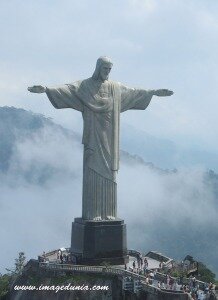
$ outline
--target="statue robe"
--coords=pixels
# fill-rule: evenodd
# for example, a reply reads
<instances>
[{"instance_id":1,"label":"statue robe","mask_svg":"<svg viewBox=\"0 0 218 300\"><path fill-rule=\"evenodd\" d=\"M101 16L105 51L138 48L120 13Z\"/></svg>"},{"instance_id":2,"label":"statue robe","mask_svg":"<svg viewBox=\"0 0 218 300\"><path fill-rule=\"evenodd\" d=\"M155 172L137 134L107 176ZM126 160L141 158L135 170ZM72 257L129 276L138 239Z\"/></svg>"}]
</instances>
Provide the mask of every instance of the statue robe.
<instances>
[{"instance_id":1,"label":"statue robe","mask_svg":"<svg viewBox=\"0 0 218 300\"><path fill-rule=\"evenodd\" d=\"M117 196L116 173L119 168L119 133L120 113L130 109L135 109L144 110L150 103L152 96L148 91L139 89L129 88L119 83L110 81L100 82L92 78L53 88L47 88L46 93L53 106L58 109L67 108L72 108L82 112L84 123L82 144L84 144L83 173L83 195L82 218L90 220L97 219L117 218Z\"/></svg>"}]
</instances>

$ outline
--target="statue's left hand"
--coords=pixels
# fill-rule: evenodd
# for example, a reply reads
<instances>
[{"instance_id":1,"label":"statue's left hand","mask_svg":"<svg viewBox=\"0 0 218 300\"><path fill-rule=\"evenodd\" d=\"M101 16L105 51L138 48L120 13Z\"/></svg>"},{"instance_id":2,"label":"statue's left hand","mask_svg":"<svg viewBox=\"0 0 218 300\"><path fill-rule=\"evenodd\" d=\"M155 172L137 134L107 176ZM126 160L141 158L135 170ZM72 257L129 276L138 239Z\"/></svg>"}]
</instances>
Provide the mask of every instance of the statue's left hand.
<instances>
[{"instance_id":1,"label":"statue's left hand","mask_svg":"<svg viewBox=\"0 0 218 300\"><path fill-rule=\"evenodd\" d=\"M173 91L166 89L159 89L154 91L154 95L161 97L169 96L173 95Z\"/></svg>"}]
</instances>

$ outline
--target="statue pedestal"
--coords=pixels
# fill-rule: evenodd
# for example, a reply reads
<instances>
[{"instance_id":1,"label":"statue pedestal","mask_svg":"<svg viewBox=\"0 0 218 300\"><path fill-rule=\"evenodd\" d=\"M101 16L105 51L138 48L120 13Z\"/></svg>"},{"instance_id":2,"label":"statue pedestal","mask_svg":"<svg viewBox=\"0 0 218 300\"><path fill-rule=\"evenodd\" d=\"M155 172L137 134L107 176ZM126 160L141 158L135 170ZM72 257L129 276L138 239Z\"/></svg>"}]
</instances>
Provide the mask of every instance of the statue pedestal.
<instances>
[{"instance_id":1,"label":"statue pedestal","mask_svg":"<svg viewBox=\"0 0 218 300\"><path fill-rule=\"evenodd\" d=\"M126 226L123 220L118 219L113 221L101 220L103 221L84 220L81 218L76 218L72 224L71 245L71 253L77 257L78 263L82 264L93 265L98 265L105 262L115 265L119 265L124 264L128 261L127 251L126 234Z\"/></svg>"}]
</instances>

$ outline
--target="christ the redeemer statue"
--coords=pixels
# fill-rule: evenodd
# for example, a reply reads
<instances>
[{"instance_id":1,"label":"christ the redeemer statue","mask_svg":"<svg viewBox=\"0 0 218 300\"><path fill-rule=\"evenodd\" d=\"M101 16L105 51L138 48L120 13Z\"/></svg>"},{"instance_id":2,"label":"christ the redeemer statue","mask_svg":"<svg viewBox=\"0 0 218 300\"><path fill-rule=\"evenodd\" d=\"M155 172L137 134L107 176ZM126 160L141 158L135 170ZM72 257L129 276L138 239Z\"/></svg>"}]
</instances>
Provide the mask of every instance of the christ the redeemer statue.
<instances>
[{"instance_id":1,"label":"christ the redeemer statue","mask_svg":"<svg viewBox=\"0 0 218 300\"><path fill-rule=\"evenodd\" d=\"M72 108L81 112L84 120L83 138L82 142L84 146L83 171L82 219L87 220L115 220L117 217L117 193L116 174L119 168L119 142L120 120L120 113L132 109L145 110L151 101L152 96L170 96L174 93L168 89L148 90L129 88L119 83L108 80L109 74L113 65L111 61L108 57L100 57L97 61L96 68L91 78L51 88L42 86L33 86L28 88L29 91L35 93L46 93L53 106L58 109L67 108Z\"/></svg>"}]
</instances>

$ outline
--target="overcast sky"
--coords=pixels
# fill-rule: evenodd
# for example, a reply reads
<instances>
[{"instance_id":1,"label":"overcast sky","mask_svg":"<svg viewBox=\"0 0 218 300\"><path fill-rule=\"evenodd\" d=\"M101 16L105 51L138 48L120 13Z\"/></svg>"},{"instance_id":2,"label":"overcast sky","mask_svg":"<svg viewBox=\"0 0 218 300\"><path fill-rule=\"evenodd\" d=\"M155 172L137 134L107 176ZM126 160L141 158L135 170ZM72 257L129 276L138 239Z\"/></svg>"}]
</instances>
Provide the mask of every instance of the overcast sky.
<instances>
[{"instance_id":1,"label":"overcast sky","mask_svg":"<svg viewBox=\"0 0 218 300\"><path fill-rule=\"evenodd\" d=\"M50 86L66 83L91 76L95 66L96 60L100 55L110 56L115 63L110 77L132 87L139 87L147 89L160 88L169 88L175 91L175 96L168 98L153 98L153 102L146 111L133 111L124 113L121 121L141 129L157 137L163 137L186 145L214 151L218 151L218 122L217 113L218 109L217 92L218 77L217 73L218 59L218 2L214 0L207 1L195 0L128 0L94 1L84 0L77 1L71 0L37 0L1 0L0 5L0 105L16 106L42 113L53 118L58 122L77 131L81 130L82 124L80 113L70 110L55 110L44 95L29 94L26 87L36 84L42 84Z\"/></svg>"}]
</instances>

